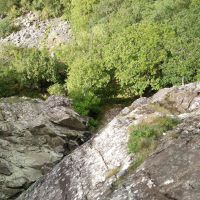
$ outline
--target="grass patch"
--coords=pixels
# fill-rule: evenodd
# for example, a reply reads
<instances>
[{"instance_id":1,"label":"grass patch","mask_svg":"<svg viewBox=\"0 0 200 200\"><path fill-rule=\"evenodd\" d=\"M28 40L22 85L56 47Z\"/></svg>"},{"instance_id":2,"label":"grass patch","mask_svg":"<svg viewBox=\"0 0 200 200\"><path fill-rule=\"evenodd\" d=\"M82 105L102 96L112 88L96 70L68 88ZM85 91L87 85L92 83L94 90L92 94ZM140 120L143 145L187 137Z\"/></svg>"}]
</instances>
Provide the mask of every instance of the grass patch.
<instances>
[{"instance_id":1,"label":"grass patch","mask_svg":"<svg viewBox=\"0 0 200 200\"><path fill-rule=\"evenodd\" d=\"M157 103L153 103L149 105L149 108L154 110L155 111L165 114L171 114L171 112L166 108Z\"/></svg>"},{"instance_id":2,"label":"grass patch","mask_svg":"<svg viewBox=\"0 0 200 200\"><path fill-rule=\"evenodd\" d=\"M114 190L116 189L125 182L127 177L131 175L147 158L153 151L157 147L158 141L158 140L163 133L171 129L180 123L179 119L172 118L170 117L165 116L163 117L158 117L139 124L140 125L134 126L132 127L130 131L130 135L128 143L128 147L129 153L134 153L135 155L135 159L128 169L128 170L124 175L120 177L113 183L112 188Z\"/></svg>"},{"instance_id":3,"label":"grass patch","mask_svg":"<svg viewBox=\"0 0 200 200\"><path fill-rule=\"evenodd\" d=\"M10 18L6 17L7 18L0 19L0 39L1 37L3 38L9 35L14 32L18 31L19 29L19 27L16 27Z\"/></svg>"},{"instance_id":4,"label":"grass patch","mask_svg":"<svg viewBox=\"0 0 200 200\"><path fill-rule=\"evenodd\" d=\"M128 149L130 153L134 153L136 158L131 168L136 169L149 155L156 147L157 146L157 142L162 133L172 129L175 126L179 123L179 120L174 118L168 117L158 117L149 122L150 123L145 122L131 128L130 135L128 145Z\"/></svg>"},{"instance_id":5,"label":"grass patch","mask_svg":"<svg viewBox=\"0 0 200 200\"><path fill-rule=\"evenodd\" d=\"M106 179L110 178L117 175L119 172L121 168L122 167L117 167L113 169L112 169L108 171L107 171L106 175Z\"/></svg>"}]
</instances>

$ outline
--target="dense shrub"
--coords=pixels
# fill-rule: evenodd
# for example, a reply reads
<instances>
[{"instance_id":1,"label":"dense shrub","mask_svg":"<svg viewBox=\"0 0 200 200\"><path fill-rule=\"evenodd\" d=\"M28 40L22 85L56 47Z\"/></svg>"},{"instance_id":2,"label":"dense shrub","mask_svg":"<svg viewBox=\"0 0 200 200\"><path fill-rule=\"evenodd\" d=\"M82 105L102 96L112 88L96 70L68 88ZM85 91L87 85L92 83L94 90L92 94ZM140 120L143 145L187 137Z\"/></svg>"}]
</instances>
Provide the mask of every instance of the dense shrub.
<instances>
[{"instance_id":1,"label":"dense shrub","mask_svg":"<svg viewBox=\"0 0 200 200\"><path fill-rule=\"evenodd\" d=\"M66 12L70 13L71 9L71 0L0 0L0 15L10 15L14 17L18 15L20 13L24 13L31 10L41 11L43 16L48 17L54 17L61 16ZM69 15L66 14L66 17L67 15L69 20Z\"/></svg>"},{"instance_id":2,"label":"dense shrub","mask_svg":"<svg viewBox=\"0 0 200 200\"><path fill-rule=\"evenodd\" d=\"M22 85L28 87L41 88L46 88L49 84L63 81L62 76L65 71L66 66L60 63L56 58L57 57L52 57L50 56L48 51L47 50L27 49L18 49L13 52L14 58L12 62L12 69L16 71L17 73L21 75L21 83Z\"/></svg>"},{"instance_id":3,"label":"dense shrub","mask_svg":"<svg viewBox=\"0 0 200 200\"><path fill-rule=\"evenodd\" d=\"M142 95L146 89L150 87L155 90L159 89L161 85L161 80L162 76L161 67L164 62L167 58L167 48L165 45L165 41L169 38L170 32L166 26L159 25L155 23L151 23L141 23L138 25L133 26L129 26L119 33L114 34L112 37L112 43L105 49L105 53L106 65L115 70L115 76L119 83L121 88L121 94L125 94L129 96L138 95Z\"/></svg>"},{"instance_id":4,"label":"dense shrub","mask_svg":"<svg viewBox=\"0 0 200 200\"><path fill-rule=\"evenodd\" d=\"M5 37L12 33L13 32L17 30L17 27L15 27L11 19L7 17L6 18L0 19L0 37Z\"/></svg>"},{"instance_id":5,"label":"dense shrub","mask_svg":"<svg viewBox=\"0 0 200 200\"><path fill-rule=\"evenodd\" d=\"M135 0L122 1L116 0L99 1L95 0L87 0L83 1L72 1L71 20L76 37L73 46L70 51L66 60L69 66L69 76L67 86L69 94L74 93L81 96L85 93L91 92L98 97L102 99L109 97L117 96L130 97L136 95L142 95L148 90L158 90L159 88L176 84L181 84L183 80L186 83L197 80L198 76L199 64L199 41L200 37L197 24L200 22L198 11L200 8L198 1L184 0L185 1L159 0L155 1Z\"/></svg>"},{"instance_id":6,"label":"dense shrub","mask_svg":"<svg viewBox=\"0 0 200 200\"><path fill-rule=\"evenodd\" d=\"M13 6L19 6L20 0L0 0L0 15L6 15Z\"/></svg>"},{"instance_id":7,"label":"dense shrub","mask_svg":"<svg viewBox=\"0 0 200 200\"><path fill-rule=\"evenodd\" d=\"M71 5L72 6L71 13L71 20L74 30L78 34L81 30L88 29L90 24L89 23L90 19L92 16L94 10L94 6L99 2L101 1L99 0L72 0Z\"/></svg>"},{"instance_id":8,"label":"dense shrub","mask_svg":"<svg viewBox=\"0 0 200 200\"><path fill-rule=\"evenodd\" d=\"M47 89L51 84L57 84L49 88L49 93L56 93L61 94L61 85L63 85L64 73L68 65L66 86L65 89L70 97L74 98L75 106L79 112L85 115L96 109L96 105L100 104L100 101L115 97L123 98L143 95L148 91L157 90L162 87L175 85L200 80L200 33L198 29L200 22L200 4L198 0L85 0L17 0L11 1L0 0L1 6L0 14L17 13L19 9L22 13L31 10L40 10L43 16L48 17L63 16L64 19L70 20L74 35L73 41L69 44L60 48L56 54L65 66L61 66L57 58L50 58L48 54L40 51L32 50L24 50L20 52L15 52L11 70L16 72L20 77L19 80L22 86ZM5 31L4 35L10 32L9 26L2 25Z\"/></svg>"},{"instance_id":9,"label":"dense shrub","mask_svg":"<svg viewBox=\"0 0 200 200\"><path fill-rule=\"evenodd\" d=\"M200 45L200 33L197 28L200 24L200 16L199 14L200 4L198 4L182 11L177 14L169 23L175 32L176 33L174 38L166 42L166 45L168 45L169 53L167 60L167 62L163 63L163 86L168 85L180 84L183 78L184 78L185 83L196 81L197 72L200 68L200 51L199 53Z\"/></svg>"},{"instance_id":10,"label":"dense shrub","mask_svg":"<svg viewBox=\"0 0 200 200\"><path fill-rule=\"evenodd\" d=\"M14 71L7 69L7 67L2 65L2 63L0 63L0 97L5 97L12 96L18 94L19 94L18 80L16 76L16 73Z\"/></svg>"},{"instance_id":11,"label":"dense shrub","mask_svg":"<svg viewBox=\"0 0 200 200\"><path fill-rule=\"evenodd\" d=\"M47 91L49 91L47 92L51 95L61 96L65 96L66 94L66 92L63 85L58 83L54 83L56 84L50 86Z\"/></svg>"},{"instance_id":12,"label":"dense shrub","mask_svg":"<svg viewBox=\"0 0 200 200\"><path fill-rule=\"evenodd\" d=\"M13 87L18 89L12 91L12 95L16 94L17 95L19 91L28 90L37 90L40 92L46 92L47 88L54 83L63 83L66 78L66 66L58 61L56 57L50 57L48 50L27 49L12 47L5 47L1 52L0 62L1 78L0 83L2 90L6 89L4 93L8 92L9 94ZM50 90L52 92L57 92L58 87L56 88L52 86Z\"/></svg>"},{"instance_id":13,"label":"dense shrub","mask_svg":"<svg viewBox=\"0 0 200 200\"><path fill-rule=\"evenodd\" d=\"M33 0L30 5L31 9L43 11L43 14L45 14L50 17L54 17L59 16L63 14L64 6L63 1L61 0Z\"/></svg>"},{"instance_id":14,"label":"dense shrub","mask_svg":"<svg viewBox=\"0 0 200 200\"><path fill-rule=\"evenodd\" d=\"M19 93L19 86L18 77L16 73L11 69L10 68L13 57L11 51L12 47L3 48L1 45L0 50L0 97L5 97L14 95Z\"/></svg>"},{"instance_id":15,"label":"dense shrub","mask_svg":"<svg viewBox=\"0 0 200 200\"><path fill-rule=\"evenodd\" d=\"M93 94L92 92L87 92L89 93L86 93L81 96L80 95L79 93L71 94L71 96L73 99L73 103L75 110L79 113L84 116L91 115L89 116L95 117L100 110L100 99Z\"/></svg>"}]
</instances>

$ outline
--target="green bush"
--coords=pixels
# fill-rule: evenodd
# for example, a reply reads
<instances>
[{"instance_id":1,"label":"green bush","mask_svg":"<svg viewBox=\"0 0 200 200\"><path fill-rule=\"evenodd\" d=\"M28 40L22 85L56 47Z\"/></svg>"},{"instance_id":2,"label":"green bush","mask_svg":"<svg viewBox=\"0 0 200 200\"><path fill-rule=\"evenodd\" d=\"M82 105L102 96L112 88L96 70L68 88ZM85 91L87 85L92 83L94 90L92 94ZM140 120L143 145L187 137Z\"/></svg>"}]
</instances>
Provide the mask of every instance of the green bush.
<instances>
[{"instance_id":1,"label":"green bush","mask_svg":"<svg viewBox=\"0 0 200 200\"><path fill-rule=\"evenodd\" d=\"M0 19L0 37L5 37L9 35L13 32L17 30L17 27L15 27L11 19L7 17L6 18Z\"/></svg>"},{"instance_id":2,"label":"green bush","mask_svg":"<svg viewBox=\"0 0 200 200\"><path fill-rule=\"evenodd\" d=\"M14 95L19 93L19 87L18 76L15 71L11 70L10 68L12 59L13 58L11 54L12 47L8 47L4 48L2 45L0 48L0 97L6 97Z\"/></svg>"},{"instance_id":3,"label":"green bush","mask_svg":"<svg viewBox=\"0 0 200 200\"><path fill-rule=\"evenodd\" d=\"M125 94L129 96L142 95L147 88L151 88L157 91L161 86L161 65L167 58L167 48L164 41L170 37L170 29L166 26L148 22L149 23L141 23L137 25L133 26L129 26L119 33L114 34L111 39L112 43L105 49L105 64L115 70L115 76L121 88L121 94Z\"/></svg>"},{"instance_id":4,"label":"green bush","mask_svg":"<svg viewBox=\"0 0 200 200\"><path fill-rule=\"evenodd\" d=\"M7 66L3 66L0 62L0 97L6 97L16 95L20 92L18 83L19 83L15 72L11 70L9 70Z\"/></svg>"},{"instance_id":5,"label":"green bush","mask_svg":"<svg viewBox=\"0 0 200 200\"><path fill-rule=\"evenodd\" d=\"M81 96L80 97L80 93L76 93L79 95L77 97L76 94L71 94L70 97L72 97L73 101L74 108L77 112L83 116L85 116L89 115L93 117L94 116L100 111L100 99L96 97L93 93L89 92L89 93L86 94L86 93Z\"/></svg>"},{"instance_id":6,"label":"green bush","mask_svg":"<svg viewBox=\"0 0 200 200\"><path fill-rule=\"evenodd\" d=\"M59 17L63 15L64 14L66 19L68 19L69 20L71 12L71 0L32 0L34 1L21 0L21 2L23 1L25 2L29 2L27 8L29 10L35 10L42 11L42 15L46 17ZM24 3L22 3L21 3L22 7L24 7Z\"/></svg>"},{"instance_id":7,"label":"green bush","mask_svg":"<svg viewBox=\"0 0 200 200\"><path fill-rule=\"evenodd\" d=\"M124 97L132 97L136 95L141 95L150 90L157 90L162 87L174 85L181 85L183 78L186 83L198 80L199 58L199 43L200 37L197 24L200 22L198 12L200 5L197 1L183 0L185 1L159 0L155 1L135 0L122 1L116 0L105 0L101 1L95 0L71 1L71 21L76 40L67 47L65 53L60 57L66 61L69 66L69 75L67 83L67 88L70 93L79 93L81 97L85 92L91 92L99 98Z\"/></svg>"},{"instance_id":8,"label":"green bush","mask_svg":"<svg viewBox=\"0 0 200 200\"><path fill-rule=\"evenodd\" d=\"M1 69L0 83L2 90L4 90L4 96L9 96L10 92L12 95L17 94L21 91L26 93L26 91L36 91L44 93L51 84L58 83L50 88L50 92L55 93L59 93L63 92L60 84L64 83L65 78L66 80L66 72L67 66L59 62L56 57L50 57L48 50L26 49L14 47L4 47L0 53L0 71ZM18 88L16 90L11 88Z\"/></svg>"},{"instance_id":9,"label":"green bush","mask_svg":"<svg viewBox=\"0 0 200 200\"><path fill-rule=\"evenodd\" d=\"M183 77L186 83L197 81L196 77L199 69L200 69L200 55L199 51L200 47L200 33L197 28L200 24L200 17L199 13L200 5L199 3L198 5L192 6L178 13L173 19L174 20L169 22L170 26L174 29L175 37L165 42L168 47L169 51L168 49L169 54L166 62L162 64L163 81L162 79L163 86L170 85L181 84Z\"/></svg>"},{"instance_id":10,"label":"green bush","mask_svg":"<svg viewBox=\"0 0 200 200\"><path fill-rule=\"evenodd\" d=\"M20 76L21 86L24 86L30 88L36 88L41 89L46 88L52 83L56 83L62 81L62 73L65 73L66 67L66 66L60 63L59 62L56 58L57 57L52 57L50 56L48 51L47 50L27 49L21 49L19 48L13 52L14 58L12 62L12 69L16 71Z\"/></svg>"},{"instance_id":11,"label":"green bush","mask_svg":"<svg viewBox=\"0 0 200 200\"><path fill-rule=\"evenodd\" d=\"M46 0L0 0L0 15L9 15L14 16L21 12L24 13L30 10L36 10L41 11L43 17L48 17L63 16L64 19L70 20L71 26L73 30L74 37L70 44L66 45L58 50L59 58L52 58L46 53L42 51L30 50L21 50L21 52L15 52L12 64L10 66L12 72L16 72L21 87L43 89L46 90L50 85L57 84L49 88L49 93L62 93L59 84L64 84L63 78L67 77L65 89L74 100L75 106L80 113L86 115L92 112L97 112L100 101L114 97L127 98L144 94L149 91L156 90L163 87L181 84L183 79L185 83L199 80L200 56L200 33L198 29L200 22L200 4L198 0L158 0L154 1L140 0ZM13 30L5 18L0 25L0 35L5 36ZM60 64L59 59L64 65Z\"/></svg>"},{"instance_id":12,"label":"green bush","mask_svg":"<svg viewBox=\"0 0 200 200\"><path fill-rule=\"evenodd\" d=\"M20 0L0 0L0 15L6 15L13 6L18 6L20 2Z\"/></svg>"},{"instance_id":13,"label":"green bush","mask_svg":"<svg viewBox=\"0 0 200 200\"><path fill-rule=\"evenodd\" d=\"M99 124L98 120L96 120L92 118L91 118L88 123L88 128L89 126L90 131L95 131L99 125Z\"/></svg>"},{"instance_id":14,"label":"green bush","mask_svg":"<svg viewBox=\"0 0 200 200\"><path fill-rule=\"evenodd\" d=\"M71 5L72 9L71 10L71 19L74 30L78 34L80 30L88 29L89 27L90 16L91 18L94 11L94 6L100 1L98 0L72 0Z\"/></svg>"},{"instance_id":15,"label":"green bush","mask_svg":"<svg viewBox=\"0 0 200 200\"><path fill-rule=\"evenodd\" d=\"M63 17L65 20L69 21L71 17L71 8L72 10L71 1L73 0L62 0L63 6L64 6Z\"/></svg>"},{"instance_id":16,"label":"green bush","mask_svg":"<svg viewBox=\"0 0 200 200\"><path fill-rule=\"evenodd\" d=\"M49 91L47 92L51 95L61 96L65 96L66 94L66 92L63 86L64 85L58 84L60 83L55 83L55 84L50 86L47 91Z\"/></svg>"},{"instance_id":17,"label":"green bush","mask_svg":"<svg viewBox=\"0 0 200 200\"><path fill-rule=\"evenodd\" d=\"M43 16L48 17L55 17L62 16L65 12L69 13L64 15L66 16L68 15L68 19L70 18L71 8L71 0L0 0L0 15L8 15L14 17L18 16L21 13L25 13L28 11L41 11Z\"/></svg>"},{"instance_id":18,"label":"green bush","mask_svg":"<svg viewBox=\"0 0 200 200\"><path fill-rule=\"evenodd\" d=\"M30 5L30 8L33 10L37 10L42 11L42 15L48 17L57 17L62 15L64 10L64 5L63 0L33 0Z\"/></svg>"}]
</instances>

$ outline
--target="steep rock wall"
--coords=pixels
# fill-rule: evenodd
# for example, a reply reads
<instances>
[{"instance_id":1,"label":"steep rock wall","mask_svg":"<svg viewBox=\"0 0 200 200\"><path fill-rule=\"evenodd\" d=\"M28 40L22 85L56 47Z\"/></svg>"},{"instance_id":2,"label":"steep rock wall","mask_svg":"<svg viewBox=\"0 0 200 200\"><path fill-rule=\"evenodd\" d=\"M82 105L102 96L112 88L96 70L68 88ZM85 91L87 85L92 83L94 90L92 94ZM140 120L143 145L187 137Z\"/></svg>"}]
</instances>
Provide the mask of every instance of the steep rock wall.
<instances>
[{"instance_id":1,"label":"steep rock wall","mask_svg":"<svg viewBox=\"0 0 200 200\"><path fill-rule=\"evenodd\" d=\"M34 99L14 97L2 99L0 99L0 200L12 199L25 190L33 183L46 173L67 154L86 141L90 136L86 129L84 119L72 110L69 100L65 98L52 96L45 101Z\"/></svg>"},{"instance_id":2,"label":"steep rock wall","mask_svg":"<svg viewBox=\"0 0 200 200\"><path fill-rule=\"evenodd\" d=\"M198 172L199 158L198 142L200 138L199 131L200 99L200 83L194 83L179 87L168 88L161 90L151 98L141 98L135 101L131 106L126 108L116 117L102 130L96 136L67 156L49 173L18 198L18 200L83 200L106 200L110 199L117 200L140 200L159 199L166 200L170 199L181 200L197 200L199 196ZM163 115L180 118L184 121L171 132L163 133L163 139L156 150L138 170L128 174L130 165L134 162L134 155L130 155L127 150L127 146L129 127L133 126L141 122ZM116 185L116 182L120 179L124 180L124 183ZM172 137L175 133L176 137Z\"/></svg>"}]
</instances>

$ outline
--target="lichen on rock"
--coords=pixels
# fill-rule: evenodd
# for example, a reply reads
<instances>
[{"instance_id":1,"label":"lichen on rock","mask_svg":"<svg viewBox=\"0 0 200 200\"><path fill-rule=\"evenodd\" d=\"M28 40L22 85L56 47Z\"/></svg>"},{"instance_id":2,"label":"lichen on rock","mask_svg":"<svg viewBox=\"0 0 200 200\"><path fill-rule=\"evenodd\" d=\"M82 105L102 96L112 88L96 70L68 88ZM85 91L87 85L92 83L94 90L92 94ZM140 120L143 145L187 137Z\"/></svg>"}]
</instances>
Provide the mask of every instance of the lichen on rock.
<instances>
[{"instance_id":1,"label":"lichen on rock","mask_svg":"<svg viewBox=\"0 0 200 200\"><path fill-rule=\"evenodd\" d=\"M35 99L16 97L5 98L0 100L0 109L1 113L0 124L0 199L3 200L14 198L29 187L33 183L45 174L67 154L84 142L90 137L90 135L86 128L84 119L74 112L71 106L71 102L68 98L51 96L45 102L39 99ZM67 114L68 123L54 123L55 117L58 121L62 121Z\"/></svg>"},{"instance_id":2,"label":"lichen on rock","mask_svg":"<svg viewBox=\"0 0 200 200\"><path fill-rule=\"evenodd\" d=\"M40 200L44 199L49 200L84 200L82 199L92 200L96 199L101 200L127 200L131 199L136 200L147 200L151 199L162 200L176 199L177 200L198 200L200 188L198 183L199 177L199 144L200 136L199 121L200 109L198 102L200 91L200 83L194 83L183 86L163 89L152 97L148 98L141 98L135 101L131 106L124 109L109 124L90 140L67 156L59 163L44 177L18 198L18 200ZM171 130L163 134L159 141L158 146L137 170L130 171L131 166L135 160L134 154L129 154L127 146L130 127L160 116L167 116L180 118L183 121L177 126ZM164 107L163 109L152 107L152 104L157 104ZM166 112L169 107L170 111Z\"/></svg>"}]
</instances>

